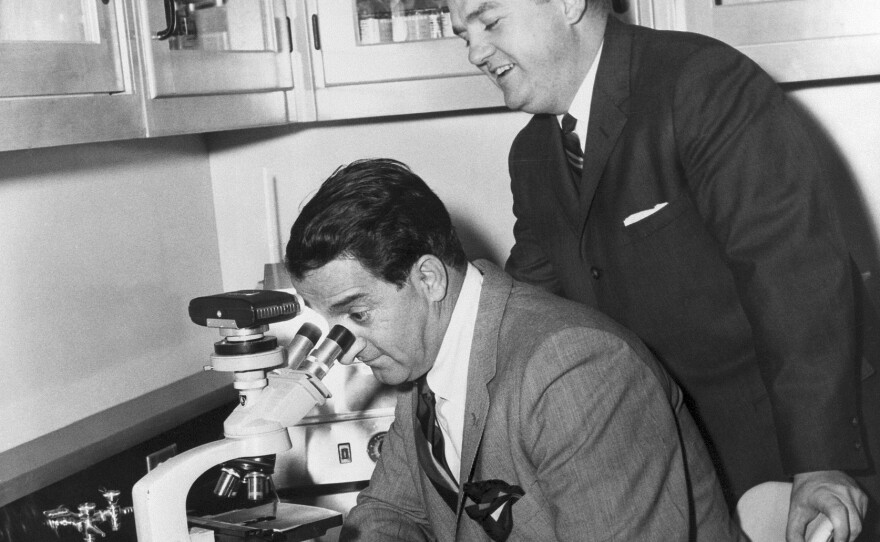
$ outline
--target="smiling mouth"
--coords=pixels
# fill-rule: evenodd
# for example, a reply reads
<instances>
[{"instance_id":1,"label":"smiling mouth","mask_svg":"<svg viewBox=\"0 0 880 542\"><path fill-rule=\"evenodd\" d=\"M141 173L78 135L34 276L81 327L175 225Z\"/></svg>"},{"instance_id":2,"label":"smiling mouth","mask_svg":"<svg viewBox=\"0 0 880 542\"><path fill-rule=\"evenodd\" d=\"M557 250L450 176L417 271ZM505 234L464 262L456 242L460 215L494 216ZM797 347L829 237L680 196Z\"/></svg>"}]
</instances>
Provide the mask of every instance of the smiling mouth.
<instances>
[{"instance_id":1,"label":"smiling mouth","mask_svg":"<svg viewBox=\"0 0 880 542\"><path fill-rule=\"evenodd\" d=\"M492 73L495 78L500 78L515 66L512 64L505 64L494 68L490 69L490 73Z\"/></svg>"}]
</instances>

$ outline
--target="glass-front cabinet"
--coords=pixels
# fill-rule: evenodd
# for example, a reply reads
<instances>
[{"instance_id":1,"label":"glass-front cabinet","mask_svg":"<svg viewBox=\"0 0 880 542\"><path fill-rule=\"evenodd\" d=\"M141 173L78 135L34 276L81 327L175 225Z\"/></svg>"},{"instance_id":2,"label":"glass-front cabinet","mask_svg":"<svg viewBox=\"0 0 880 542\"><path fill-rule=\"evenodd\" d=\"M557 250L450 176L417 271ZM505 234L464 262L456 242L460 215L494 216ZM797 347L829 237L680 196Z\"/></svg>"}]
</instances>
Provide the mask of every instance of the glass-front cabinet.
<instances>
[{"instance_id":1,"label":"glass-front cabinet","mask_svg":"<svg viewBox=\"0 0 880 542\"><path fill-rule=\"evenodd\" d=\"M23 0L0 0L0 48L5 64L7 56L17 59L14 72L0 78L0 94L4 97L50 95L105 92L122 92L124 85L116 20L116 6L95 1Z\"/></svg>"},{"instance_id":2,"label":"glass-front cabinet","mask_svg":"<svg viewBox=\"0 0 880 542\"><path fill-rule=\"evenodd\" d=\"M290 56L291 46L285 0L198 0L189 2L176 0L136 0L149 135L160 135L182 131L207 130L281 123L288 121L284 92L294 87Z\"/></svg>"},{"instance_id":3,"label":"glass-front cabinet","mask_svg":"<svg viewBox=\"0 0 880 542\"><path fill-rule=\"evenodd\" d=\"M310 55L314 80L318 120L503 106L501 94L468 60L466 48L462 40L453 35L448 0L307 0L310 31ZM650 16L650 0L614 0L616 16L631 22L646 24L640 13Z\"/></svg>"},{"instance_id":4,"label":"glass-front cabinet","mask_svg":"<svg viewBox=\"0 0 880 542\"><path fill-rule=\"evenodd\" d=\"M134 137L144 132L133 89L124 6L119 1L99 0L0 0L0 124L7 127L0 136L0 150L65 142Z\"/></svg>"},{"instance_id":5,"label":"glass-front cabinet","mask_svg":"<svg viewBox=\"0 0 880 542\"><path fill-rule=\"evenodd\" d=\"M447 0L315 0L313 19L315 26L315 49L321 52L323 83L328 86L409 79L472 75L478 70L468 62L464 41L454 35ZM624 11L623 18L637 23L637 6L634 1L617 1L615 6Z\"/></svg>"},{"instance_id":6,"label":"glass-front cabinet","mask_svg":"<svg viewBox=\"0 0 880 542\"><path fill-rule=\"evenodd\" d=\"M323 83L328 86L409 79L474 75L477 69L468 62L463 42L453 34L449 10L446 0L316 0L313 18L315 26L315 48L321 52Z\"/></svg>"},{"instance_id":7,"label":"glass-front cabinet","mask_svg":"<svg viewBox=\"0 0 880 542\"><path fill-rule=\"evenodd\" d=\"M142 8L149 16L144 18L142 32L150 37L149 43L143 39L146 51L145 64L151 97L198 95L255 91L270 91L292 87L285 3L280 0L201 0L194 2L179 2L175 0L139 0Z\"/></svg>"}]
</instances>

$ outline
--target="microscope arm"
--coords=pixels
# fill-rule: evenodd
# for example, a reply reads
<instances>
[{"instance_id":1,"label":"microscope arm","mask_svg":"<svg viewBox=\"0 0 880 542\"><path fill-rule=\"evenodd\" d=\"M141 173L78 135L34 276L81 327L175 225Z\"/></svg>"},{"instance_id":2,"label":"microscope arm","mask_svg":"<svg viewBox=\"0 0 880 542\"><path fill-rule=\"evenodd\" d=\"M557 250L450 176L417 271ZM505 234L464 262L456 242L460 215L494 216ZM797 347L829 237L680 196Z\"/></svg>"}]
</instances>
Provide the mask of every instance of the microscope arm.
<instances>
[{"instance_id":1,"label":"microscope arm","mask_svg":"<svg viewBox=\"0 0 880 542\"><path fill-rule=\"evenodd\" d=\"M268 386L254 391L240 391L241 403L224 422L224 433L227 438L245 437L294 426L317 405L323 405L331 395L328 389L319 379L304 371L281 368L268 374Z\"/></svg>"},{"instance_id":2,"label":"microscope arm","mask_svg":"<svg viewBox=\"0 0 880 542\"><path fill-rule=\"evenodd\" d=\"M247 399L233 411L224 424L226 438L200 446L167 460L136 483L132 491L138 542L190 542L186 513L186 497L195 480L211 467L236 458L268 455L286 451L292 447L287 428L296 424L315 406L323 404L330 393L320 380L303 371L280 369L269 374L268 386L247 395Z\"/></svg>"}]
</instances>

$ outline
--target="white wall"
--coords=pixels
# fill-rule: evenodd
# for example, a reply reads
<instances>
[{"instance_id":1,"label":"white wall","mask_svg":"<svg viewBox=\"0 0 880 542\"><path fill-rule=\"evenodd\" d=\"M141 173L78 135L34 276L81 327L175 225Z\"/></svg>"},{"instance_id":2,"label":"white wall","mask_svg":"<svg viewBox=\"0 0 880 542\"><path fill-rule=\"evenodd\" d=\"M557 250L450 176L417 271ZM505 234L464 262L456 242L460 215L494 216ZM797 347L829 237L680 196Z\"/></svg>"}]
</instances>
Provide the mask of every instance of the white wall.
<instances>
[{"instance_id":1,"label":"white wall","mask_svg":"<svg viewBox=\"0 0 880 542\"><path fill-rule=\"evenodd\" d=\"M487 257L502 264L512 243L512 219L506 159L511 140L528 119L522 114L496 111L476 114L440 115L286 127L213 134L205 147L198 136L87 145L0 153L0 329L0 365L4 393L0 395L0 452L200 371L214 335L190 322L185 312L188 299L209 293L257 286L269 257L261 168L277 176L282 244L302 202L339 165L361 157L389 156L406 162L435 189L451 211L471 257ZM859 184L876 222L880 207L880 82L802 89L790 94L812 113L838 145Z\"/></svg>"},{"instance_id":2,"label":"white wall","mask_svg":"<svg viewBox=\"0 0 880 542\"><path fill-rule=\"evenodd\" d=\"M3 390L0 394L0 452L200 371L215 338L188 320L187 303L190 298L220 291L219 262L207 153L201 138L190 137L84 145L0 153L0 370Z\"/></svg>"},{"instance_id":3,"label":"white wall","mask_svg":"<svg viewBox=\"0 0 880 542\"><path fill-rule=\"evenodd\" d=\"M410 165L439 195L451 211L471 257L487 257L499 263L504 263L513 242L512 231L513 219L506 161L510 143L529 117L523 113L497 112L387 119L215 134L208 138L224 288L229 289L254 287L262 277L263 266L270 258L261 172L263 166L277 177L282 246L286 242L287 234L300 205L337 166L358 158L382 156L396 158ZM880 211L880 82L821 87L791 91L789 96L807 110L833 140L855 179L876 223Z\"/></svg>"},{"instance_id":4,"label":"white wall","mask_svg":"<svg viewBox=\"0 0 880 542\"><path fill-rule=\"evenodd\" d=\"M526 115L504 111L487 113L429 116L290 127L212 134L209 143L224 289L254 288L263 277L263 264L270 260L262 170L263 166L276 177L282 246L287 243L288 233L301 205L338 166L360 158L385 157L397 159L407 164L433 188L449 209L470 258L485 257L503 265L513 241L512 232L513 222L506 157L514 136L529 119Z\"/></svg>"},{"instance_id":5,"label":"white wall","mask_svg":"<svg viewBox=\"0 0 880 542\"><path fill-rule=\"evenodd\" d=\"M809 111L824 129L835 144L859 185L865 203L871 213L876 231L880 232L880 82L875 81L805 89L789 92L790 97Z\"/></svg>"}]
</instances>

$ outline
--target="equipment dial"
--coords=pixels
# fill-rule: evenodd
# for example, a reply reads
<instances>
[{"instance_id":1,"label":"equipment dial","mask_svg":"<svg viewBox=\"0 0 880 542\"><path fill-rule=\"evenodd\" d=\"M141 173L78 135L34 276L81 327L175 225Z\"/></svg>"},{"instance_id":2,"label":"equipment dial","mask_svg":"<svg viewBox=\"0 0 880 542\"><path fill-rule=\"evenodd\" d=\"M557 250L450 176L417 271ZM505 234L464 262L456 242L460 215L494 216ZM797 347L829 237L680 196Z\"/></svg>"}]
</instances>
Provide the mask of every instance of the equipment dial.
<instances>
[{"instance_id":1,"label":"equipment dial","mask_svg":"<svg viewBox=\"0 0 880 542\"><path fill-rule=\"evenodd\" d=\"M381 454L382 445L387 432L381 432L372 436L368 442L367 447L367 451L369 458L375 462L377 462Z\"/></svg>"}]
</instances>

